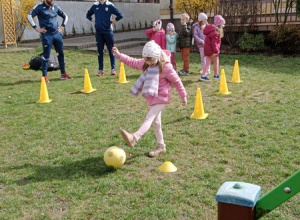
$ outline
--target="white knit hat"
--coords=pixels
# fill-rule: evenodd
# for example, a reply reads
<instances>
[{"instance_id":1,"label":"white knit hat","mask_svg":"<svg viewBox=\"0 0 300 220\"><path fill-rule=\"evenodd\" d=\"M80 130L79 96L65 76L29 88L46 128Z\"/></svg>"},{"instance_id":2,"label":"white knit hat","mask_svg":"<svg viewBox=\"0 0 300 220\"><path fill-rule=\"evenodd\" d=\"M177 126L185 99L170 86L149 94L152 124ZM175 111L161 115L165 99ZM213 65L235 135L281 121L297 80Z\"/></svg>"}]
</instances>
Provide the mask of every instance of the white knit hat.
<instances>
[{"instance_id":1,"label":"white knit hat","mask_svg":"<svg viewBox=\"0 0 300 220\"><path fill-rule=\"evenodd\" d=\"M206 14L204 13L199 13L198 18L199 23L201 21L209 19L208 18Z\"/></svg>"},{"instance_id":2,"label":"white knit hat","mask_svg":"<svg viewBox=\"0 0 300 220\"><path fill-rule=\"evenodd\" d=\"M147 42L144 47L142 52L142 56L145 57L149 57L157 59L160 58L161 54L161 50L162 51L160 46L153 41L155 40L150 40L152 41Z\"/></svg>"},{"instance_id":3,"label":"white knit hat","mask_svg":"<svg viewBox=\"0 0 300 220\"><path fill-rule=\"evenodd\" d=\"M162 25L162 21L158 19L159 20L154 21L152 26L159 30L161 29Z\"/></svg>"}]
</instances>

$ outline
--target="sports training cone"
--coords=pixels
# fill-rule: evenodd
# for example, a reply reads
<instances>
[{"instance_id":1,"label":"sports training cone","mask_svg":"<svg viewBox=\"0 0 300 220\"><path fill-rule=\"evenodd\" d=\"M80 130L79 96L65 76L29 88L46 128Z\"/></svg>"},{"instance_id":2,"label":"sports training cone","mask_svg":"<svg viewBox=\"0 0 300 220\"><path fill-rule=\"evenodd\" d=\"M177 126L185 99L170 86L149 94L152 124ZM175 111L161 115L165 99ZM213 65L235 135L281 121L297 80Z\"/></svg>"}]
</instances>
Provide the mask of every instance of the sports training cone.
<instances>
[{"instance_id":1,"label":"sports training cone","mask_svg":"<svg viewBox=\"0 0 300 220\"><path fill-rule=\"evenodd\" d=\"M219 93L225 95L231 94L232 93L228 91L228 89L226 79L225 73L224 69L221 69L220 84L219 89Z\"/></svg>"},{"instance_id":2,"label":"sports training cone","mask_svg":"<svg viewBox=\"0 0 300 220\"><path fill-rule=\"evenodd\" d=\"M162 172L175 172L177 171L177 167L171 162L169 161L167 161L163 163L158 169Z\"/></svg>"},{"instance_id":3,"label":"sports training cone","mask_svg":"<svg viewBox=\"0 0 300 220\"><path fill-rule=\"evenodd\" d=\"M201 93L200 88L197 88L196 98L195 103L194 112L191 116L191 118L198 119L204 119L209 115L205 113L204 112L203 104L202 100L202 96Z\"/></svg>"},{"instance_id":4,"label":"sports training cone","mask_svg":"<svg viewBox=\"0 0 300 220\"><path fill-rule=\"evenodd\" d=\"M85 69L84 82L84 89L80 91L82 92L85 93L91 93L97 90L95 89L93 89L91 84L89 74L87 69Z\"/></svg>"},{"instance_id":5,"label":"sports training cone","mask_svg":"<svg viewBox=\"0 0 300 220\"><path fill-rule=\"evenodd\" d=\"M122 62L121 61L120 66L119 81L117 82L122 83L127 83L130 82L126 80L126 76L125 72L124 63Z\"/></svg>"},{"instance_id":6,"label":"sports training cone","mask_svg":"<svg viewBox=\"0 0 300 220\"><path fill-rule=\"evenodd\" d=\"M241 83L242 81L240 79L240 73L239 69L238 60L235 60L235 62L233 72L232 79L232 83Z\"/></svg>"},{"instance_id":7,"label":"sports training cone","mask_svg":"<svg viewBox=\"0 0 300 220\"><path fill-rule=\"evenodd\" d=\"M40 94L40 99L36 102L38 103L42 103L42 104L46 103L50 103L52 100L49 99L47 88L46 84L45 79L44 77L41 77L41 81Z\"/></svg>"}]
</instances>

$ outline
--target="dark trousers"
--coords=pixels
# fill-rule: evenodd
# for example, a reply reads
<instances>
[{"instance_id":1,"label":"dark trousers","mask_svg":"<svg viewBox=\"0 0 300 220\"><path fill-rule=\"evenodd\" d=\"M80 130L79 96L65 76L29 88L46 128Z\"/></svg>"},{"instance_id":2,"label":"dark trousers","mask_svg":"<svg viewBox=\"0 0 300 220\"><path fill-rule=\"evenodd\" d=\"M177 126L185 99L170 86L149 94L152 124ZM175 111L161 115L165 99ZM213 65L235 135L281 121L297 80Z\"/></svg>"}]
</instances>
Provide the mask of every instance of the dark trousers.
<instances>
[{"instance_id":1,"label":"dark trousers","mask_svg":"<svg viewBox=\"0 0 300 220\"><path fill-rule=\"evenodd\" d=\"M52 33L45 33L41 35L42 37L43 53L42 72L43 76L45 76L47 75L48 63L51 52L52 45L53 45L58 55L58 59L60 67L61 74L63 74L66 72L65 69L64 55L63 48L63 38L61 33L57 31L58 32Z\"/></svg>"},{"instance_id":2,"label":"dark trousers","mask_svg":"<svg viewBox=\"0 0 300 220\"><path fill-rule=\"evenodd\" d=\"M114 38L113 33L112 31L107 33L101 33L97 31L96 32L96 39L98 54L98 60L99 70L103 71L104 66L103 61L104 46L106 43L106 46L109 52L110 59L111 65L111 69L115 69L115 58L112 52L112 48L114 45Z\"/></svg>"}]
</instances>

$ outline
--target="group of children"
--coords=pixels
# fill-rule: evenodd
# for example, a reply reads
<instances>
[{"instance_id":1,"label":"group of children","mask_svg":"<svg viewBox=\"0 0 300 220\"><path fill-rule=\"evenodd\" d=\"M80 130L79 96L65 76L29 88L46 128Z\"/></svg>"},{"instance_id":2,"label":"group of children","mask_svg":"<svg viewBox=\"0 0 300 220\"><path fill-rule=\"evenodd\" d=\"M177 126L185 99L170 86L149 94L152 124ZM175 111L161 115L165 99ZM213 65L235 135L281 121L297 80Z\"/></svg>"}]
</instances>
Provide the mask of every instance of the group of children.
<instances>
[{"instance_id":1,"label":"group of children","mask_svg":"<svg viewBox=\"0 0 300 220\"><path fill-rule=\"evenodd\" d=\"M166 28L167 35L162 28L162 23L159 19L155 21L152 29L145 30L150 39L145 45L142 52L142 58L138 59L123 54L114 46L112 50L115 57L125 64L132 68L141 70L142 74L132 87L130 91L132 95L137 96L141 94L146 100L149 110L144 121L138 130L132 133L128 132L122 128L120 131L121 135L129 147L134 147L145 133L153 126L157 144L155 149L149 152L149 157L155 157L167 151L163 136L161 120L161 112L171 100L171 86L173 85L182 101L183 106L187 106L187 93L180 78L176 71L176 61L175 56L177 39L179 42L179 46L184 64L183 69L179 71L179 74L187 75L189 72L189 59L190 49L192 45L192 32L198 47L201 59L202 70L200 80L207 81L211 80L207 76L212 60L214 63L214 78L219 79L218 69L221 40L223 36L223 28L225 21L222 16L216 15L214 19L214 25L208 25L206 14L200 13L198 19L199 22L193 25L189 18L188 14L184 13L181 17L182 28L177 36L174 25L169 22Z\"/></svg>"},{"instance_id":2,"label":"group of children","mask_svg":"<svg viewBox=\"0 0 300 220\"><path fill-rule=\"evenodd\" d=\"M175 70L177 69L176 62L176 54L177 42L180 49L184 68L177 72L180 75L189 75L189 68L190 52L192 45L192 41L193 37L199 51L202 69L200 72L201 74L200 81L211 81L207 76L210 72L210 65L212 60L214 64L214 79L219 79L219 58L221 42L221 38L223 37L223 28L225 24L224 18L220 15L216 15L214 18L214 25L209 25L207 21L208 17L205 13L200 13L198 16L198 22L193 25L188 14L184 12L181 16L181 28L178 34L176 33L174 24L168 23L166 27L166 33L162 26L162 22L160 19L155 21L152 28L146 30L146 35L163 49L168 49L171 53L171 62Z\"/></svg>"}]
</instances>

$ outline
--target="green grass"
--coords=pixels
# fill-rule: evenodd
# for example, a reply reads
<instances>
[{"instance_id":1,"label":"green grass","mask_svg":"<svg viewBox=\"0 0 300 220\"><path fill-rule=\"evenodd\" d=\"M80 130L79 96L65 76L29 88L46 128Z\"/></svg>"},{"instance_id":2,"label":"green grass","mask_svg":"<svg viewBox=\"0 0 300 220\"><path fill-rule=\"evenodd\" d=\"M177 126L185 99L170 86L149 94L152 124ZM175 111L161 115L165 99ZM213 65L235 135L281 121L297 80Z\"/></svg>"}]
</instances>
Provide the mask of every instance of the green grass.
<instances>
[{"instance_id":1,"label":"green grass","mask_svg":"<svg viewBox=\"0 0 300 220\"><path fill-rule=\"evenodd\" d=\"M225 181L243 181L261 186L264 194L283 181L298 170L300 166L300 122L299 118L300 96L300 59L296 57L245 55L221 55L220 66L225 69L227 80L231 79L235 59L239 60L241 84L227 83L231 95L225 96L218 94L219 82L204 83L198 82L200 66L198 54L191 54L191 75L181 78L188 92L188 106L183 108L174 88L171 104L162 112L163 129L168 152L164 155L153 159L145 155L156 146L153 130L146 133L134 149L126 147L119 133L121 127L131 132L139 128L147 112L147 107L142 97L134 98L128 93L131 87L141 73L125 66L128 84L117 84L118 77L113 77L107 74L102 78L96 77L97 67L97 58L95 53L76 51L65 51L67 67L67 72L75 79L66 81L59 80L59 72L51 72L49 76L51 83L47 85L49 96L54 101L49 104L37 104L40 90L40 72L22 70L22 65L40 50L33 52L0 53L1 117L0 136L1 140L0 155L0 219L163 219L191 219L210 220L217 219L217 204L215 200L216 192ZM300 195L298 194L263 218L265 220L298 220L300 216ZM125 165L116 171L107 168L103 160L103 153L109 146L123 146L128 157ZM200 86L205 112L210 115L204 120L189 119L194 109L196 91ZM88 95L78 92L83 89L84 68L88 68L92 84L97 91ZM165 161L172 161L178 168L177 173L160 173L157 168ZM105 68L109 70L109 58L105 56ZM178 53L178 68L183 67Z\"/></svg>"}]
</instances>

